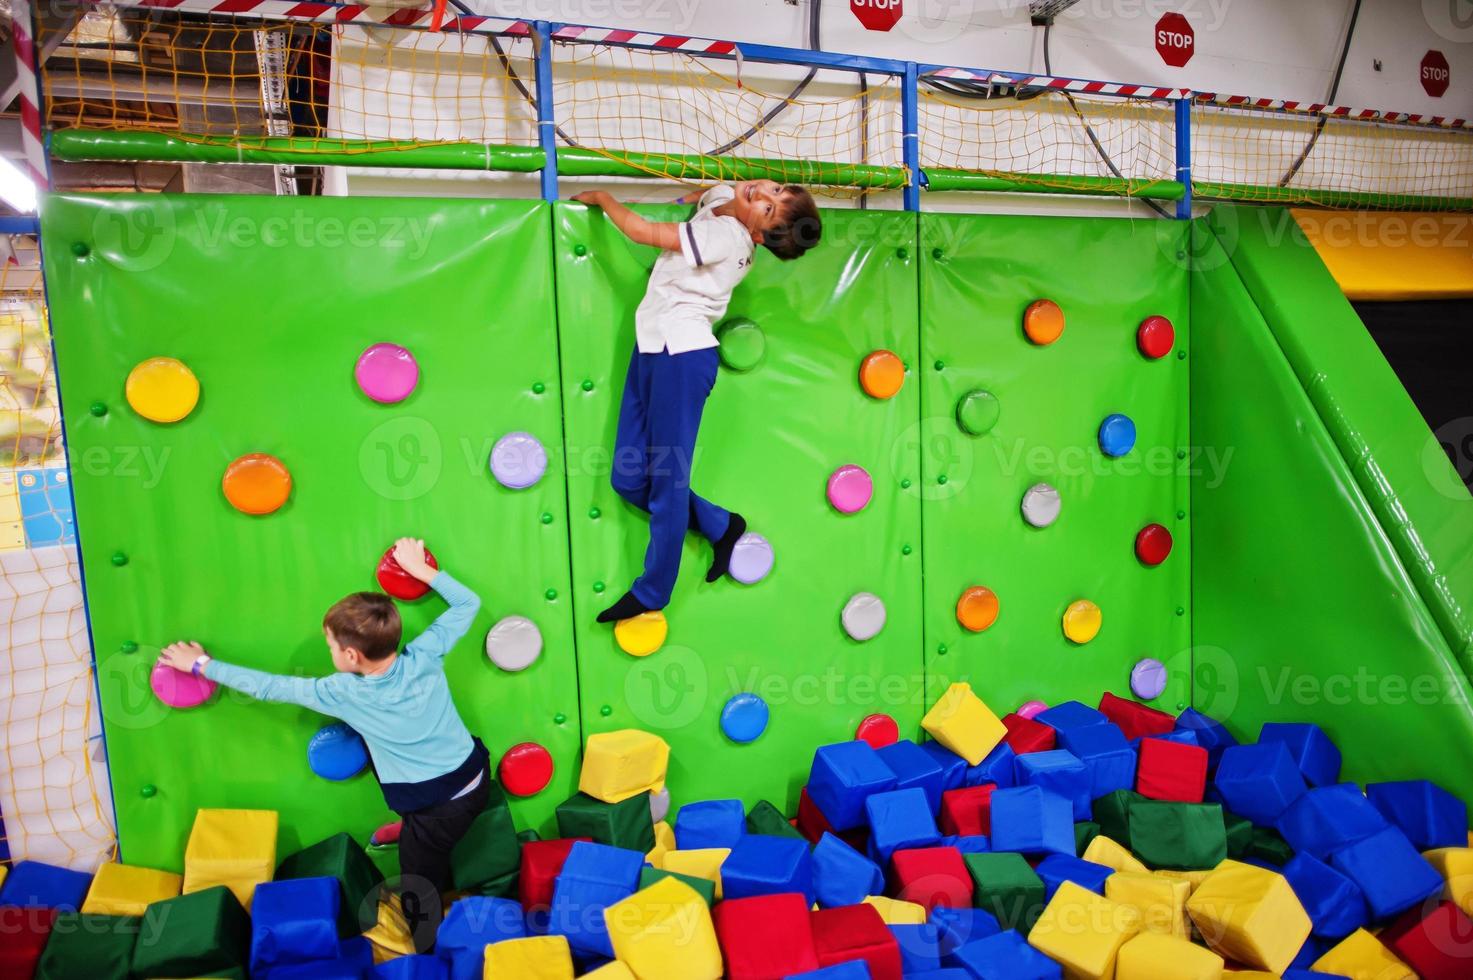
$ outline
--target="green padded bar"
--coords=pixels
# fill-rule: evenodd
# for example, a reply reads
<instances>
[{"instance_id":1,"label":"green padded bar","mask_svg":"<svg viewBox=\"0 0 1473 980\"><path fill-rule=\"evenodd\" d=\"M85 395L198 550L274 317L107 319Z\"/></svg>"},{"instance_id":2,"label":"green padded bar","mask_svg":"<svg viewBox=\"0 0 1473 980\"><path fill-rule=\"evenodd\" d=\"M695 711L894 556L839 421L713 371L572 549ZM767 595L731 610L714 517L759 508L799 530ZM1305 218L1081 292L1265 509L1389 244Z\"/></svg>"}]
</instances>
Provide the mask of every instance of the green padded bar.
<instances>
[{"instance_id":1,"label":"green padded bar","mask_svg":"<svg viewBox=\"0 0 1473 980\"><path fill-rule=\"evenodd\" d=\"M999 852L964 855L964 860L974 884L974 905L992 913L1005 928L1017 929L1025 933L1030 930L1044 907L1045 885L1020 853Z\"/></svg>"},{"instance_id":2,"label":"green padded bar","mask_svg":"<svg viewBox=\"0 0 1473 980\"><path fill-rule=\"evenodd\" d=\"M555 808L560 838L588 837L596 842L645 853L653 849L655 843L648 791L641 793L617 804L606 803L579 792Z\"/></svg>"},{"instance_id":3,"label":"green padded bar","mask_svg":"<svg viewBox=\"0 0 1473 980\"><path fill-rule=\"evenodd\" d=\"M1222 808L1216 804L1195 804L1141 799L1130 806L1130 848L1141 861L1153 869L1197 870L1213 868L1227 857L1227 845Z\"/></svg>"},{"instance_id":4,"label":"green padded bar","mask_svg":"<svg viewBox=\"0 0 1473 980\"><path fill-rule=\"evenodd\" d=\"M377 923L379 886L384 883L384 876L358 843L347 833L335 835L294 854L282 861L276 872L276 880L322 877L338 878L342 889L339 919L339 932L342 939L356 936L372 928Z\"/></svg>"},{"instance_id":5,"label":"green padded bar","mask_svg":"<svg viewBox=\"0 0 1473 980\"><path fill-rule=\"evenodd\" d=\"M223 886L215 887L150 905L144 921L167 923L167 927L140 936L134 951L132 968L135 975L142 978L232 976L245 980L251 936L250 918L231 891Z\"/></svg>"},{"instance_id":6,"label":"green padded bar","mask_svg":"<svg viewBox=\"0 0 1473 980\"><path fill-rule=\"evenodd\" d=\"M638 888L642 890L665 878L674 878L684 883L699 893L709 907L715 902L715 882L707 879L657 869L647 865L642 869Z\"/></svg>"},{"instance_id":7,"label":"green padded bar","mask_svg":"<svg viewBox=\"0 0 1473 980\"><path fill-rule=\"evenodd\" d=\"M789 837L806 841L807 840L783 815L774 805L765 800L759 800L747 814L746 821L748 833L781 837Z\"/></svg>"},{"instance_id":8,"label":"green padded bar","mask_svg":"<svg viewBox=\"0 0 1473 980\"><path fill-rule=\"evenodd\" d=\"M137 917L122 917L62 912L56 919L35 974L36 980L131 980L132 964L142 919Z\"/></svg>"}]
</instances>

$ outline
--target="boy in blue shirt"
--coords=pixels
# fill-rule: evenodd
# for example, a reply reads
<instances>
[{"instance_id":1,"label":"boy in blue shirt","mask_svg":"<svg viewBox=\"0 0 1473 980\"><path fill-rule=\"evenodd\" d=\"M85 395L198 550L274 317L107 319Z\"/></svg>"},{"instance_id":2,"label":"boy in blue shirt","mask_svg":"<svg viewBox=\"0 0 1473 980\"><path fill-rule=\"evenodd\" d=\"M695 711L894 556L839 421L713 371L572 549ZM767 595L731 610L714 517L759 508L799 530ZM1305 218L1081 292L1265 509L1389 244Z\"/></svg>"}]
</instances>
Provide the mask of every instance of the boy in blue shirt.
<instances>
[{"instance_id":1,"label":"boy in blue shirt","mask_svg":"<svg viewBox=\"0 0 1473 980\"><path fill-rule=\"evenodd\" d=\"M402 624L393 600L380 593L357 593L340 600L326 614L322 626L336 673L319 678L276 675L216 661L197 643L175 643L162 650L159 660L177 670L195 673L263 701L296 704L346 722L364 738L387 804L404 819L399 846L404 907L421 950L430 948L441 916L441 895L452 887L450 852L486 806L490 789L489 755L481 741L470 734L453 705L442 659L468 630L481 604L477 596L446 573L427 564L423 540L404 538L396 542L393 556L406 573L434 589L450 606L427 629L400 651Z\"/></svg>"},{"instance_id":2,"label":"boy in blue shirt","mask_svg":"<svg viewBox=\"0 0 1473 980\"><path fill-rule=\"evenodd\" d=\"M624 596L597 617L599 622L617 622L667 606L677 578L686 530L695 530L712 542L714 555L705 581L715 582L728 571L733 549L746 530L746 520L691 492L690 473L702 411L716 380L719 358L713 325L725 315L734 290L751 269L756 245L763 245L784 262L799 258L820 241L821 221L813 198L805 188L758 180L714 187L702 195L695 213L686 223L655 223L641 217L603 191L577 194L574 201L601 208L629 240L661 249L636 317L636 344L626 378L616 440L611 484L623 499L650 514L650 536L643 573Z\"/></svg>"}]
</instances>

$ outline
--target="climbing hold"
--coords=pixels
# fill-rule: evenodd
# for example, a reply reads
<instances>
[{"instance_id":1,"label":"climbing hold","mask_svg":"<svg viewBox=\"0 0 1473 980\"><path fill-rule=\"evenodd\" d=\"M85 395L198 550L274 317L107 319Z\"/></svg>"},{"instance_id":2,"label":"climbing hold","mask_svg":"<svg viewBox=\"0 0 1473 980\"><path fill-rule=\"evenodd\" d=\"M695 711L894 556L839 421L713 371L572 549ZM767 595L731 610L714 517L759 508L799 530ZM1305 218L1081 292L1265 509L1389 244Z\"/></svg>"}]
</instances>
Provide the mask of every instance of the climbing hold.
<instances>
[{"instance_id":1,"label":"climbing hold","mask_svg":"<svg viewBox=\"0 0 1473 980\"><path fill-rule=\"evenodd\" d=\"M998 598L992 590L981 586L974 586L965 590L959 598L956 607L956 616L959 623L966 629L972 632L981 632L989 628L997 619L1000 608Z\"/></svg>"},{"instance_id":2,"label":"climbing hold","mask_svg":"<svg viewBox=\"0 0 1473 980\"><path fill-rule=\"evenodd\" d=\"M899 737L898 725L893 717L882 713L867 715L856 728L855 738L866 742L875 750L895 743Z\"/></svg>"},{"instance_id":3,"label":"climbing hold","mask_svg":"<svg viewBox=\"0 0 1473 980\"><path fill-rule=\"evenodd\" d=\"M1167 683L1168 671L1162 662L1153 658L1143 658L1134 665L1130 680L1131 688L1135 696L1143 700L1152 700L1160 696L1164 691Z\"/></svg>"},{"instance_id":4,"label":"climbing hold","mask_svg":"<svg viewBox=\"0 0 1473 980\"><path fill-rule=\"evenodd\" d=\"M545 525L550 525L555 521L554 515L548 512L544 512L541 516L541 523Z\"/></svg>"},{"instance_id":5,"label":"climbing hold","mask_svg":"<svg viewBox=\"0 0 1473 980\"><path fill-rule=\"evenodd\" d=\"M769 542L761 535L754 532L748 532L738 539L733 551L729 566L729 573L732 578L740 583L749 585L759 582L769 574L774 564L774 552Z\"/></svg>"},{"instance_id":6,"label":"climbing hold","mask_svg":"<svg viewBox=\"0 0 1473 980\"><path fill-rule=\"evenodd\" d=\"M1077 600L1069 605L1062 618L1063 632L1068 639L1077 644L1086 644L1095 638L1102 626L1102 615L1098 605L1088 600Z\"/></svg>"},{"instance_id":7,"label":"climbing hold","mask_svg":"<svg viewBox=\"0 0 1473 980\"><path fill-rule=\"evenodd\" d=\"M827 483L827 497L832 506L841 513L852 514L864 509L871 500L873 492L873 484L870 475L861 467L851 464L839 467L830 476Z\"/></svg>"},{"instance_id":8,"label":"climbing hold","mask_svg":"<svg viewBox=\"0 0 1473 980\"><path fill-rule=\"evenodd\" d=\"M1129 453L1134 447L1136 440L1136 430L1134 422L1126 415L1116 413L1106 417L1100 425L1098 436L1100 448L1105 455L1111 457L1120 457Z\"/></svg>"},{"instance_id":9,"label":"climbing hold","mask_svg":"<svg viewBox=\"0 0 1473 980\"><path fill-rule=\"evenodd\" d=\"M534 394L542 394L545 392L546 388L545 384L541 382L537 382L532 385L532 390Z\"/></svg>"},{"instance_id":10,"label":"climbing hold","mask_svg":"<svg viewBox=\"0 0 1473 980\"><path fill-rule=\"evenodd\" d=\"M731 741L744 744L752 742L764 732L769 718L769 709L767 703L760 697L754 694L745 692L732 696L722 709L720 723L722 731Z\"/></svg>"},{"instance_id":11,"label":"climbing hold","mask_svg":"<svg viewBox=\"0 0 1473 980\"><path fill-rule=\"evenodd\" d=\"M588 518L595 520L599 519L601 516L601 510L597 507L591 507L588 513Z\"/></svg>"},{"instance_id":12,"label":"climbing hold","mask_svg":"<svg viewBox=\"0 0 1473 980\"><path fill-rule=\"evenodd\" d=\"M92 415L100 418L106 416L108 412L108 408L106 404L100 401L92 402L89 410Z\"/></svg>"},{"instance_id":13,"label":"climbing hold","mask_svg":"<svg viewBox=\"0 0 1473 980\"><path fill-rule=\"evenodd\" d=\"M504 753L498 764L498 778L505 791L516 797L530 797L540 792L549 784L554 772L554 761L546 748L535 742L525 742L513 746Z\"/></svg>"},{"instance_id":14,"label":"climbing hold","mask_svg":"<svg viewBox=\"0 0 1473 980\"><path fill-rule=\"evenodd\" d=\"M76 257L83 258L90 254L90 247L87 243L79 241L72 243L71 250Z\"/></svg>"},{"instance_id":15,"label":"climbing hold","mask_svg":"<svg viewBox=\"0 0 1473 980\"><path fill-rule=\"evenodd\" d=\"M157 787L152 784L146 784L140 787L140 796L146 799L151 799L157 795Z\"/></svg>"},{"instance_id":16,"label":"climbing hold","mask_svg":"<svg viewBox=\"0 0 1473 980\"><path fill-rule=\"evenodd\" d=\"M1029 305L1025 311L1023 319L1023 326L1025 334L1032 343L1042 346L1050 345L1059 339L1065 329L1065 319L1062 309L1054 302L1047 299L1040 299Z\"/></svg>"},{"instance_id":17,"label":"climbing hold","mask_svg":"<svg viewBox=\"0 0 1473 980\"><path fill-rule=\"evenodd\" d=\"M551 602L556 600L558 594L555 588L549 588L544 592L544 596L547 601Z\"/></svg>"},{"instance_id":18,"label":"climbing hold","mask_svg":"<svg viewBox=\"0 0 1473 980\"><path fill-rule=\"evenodd\" d=\"M286 466L276 457L261 453L253 453L239 457L227 467L222 480L222 490L228 502L242 513L259 516L273 513L286 503L292 489L292 478Z\"/></svg>"},{"instance_id":19,"label":"climbing hold","mask_svg":"<svg viewBox=\"0 0 1473 980\"><path fill-rule=\"evenodd\" d=\"M585 379L581 384L581 389L585 392L592 392L595 388L595 383L591 380Z\"/></svg>"},{"instance_id":20,"label":"climbing hold","mask_svg":"<svg viewBox=\"0 0 1473 980\"><path fill-rule=\"evenodd\" d=\"M892 351L881 349L871 353L863 359L859 372L859 380L861 387L869 397L882 400L891 398L901 390L905 377L905 368L900 358Z\"/></svg>"},{"instance_id":21,"label":"climbing hold","mask_svg":"<svg viewBox=\"0 0 1473 980\"><path fill-rule=\"evenodd\" d=\"M588 253L588 249L585 244L579 243L574 246L574 254L579 257L585 257Z\"/></svg>"},{"instance_id":22,"label":"climbing hold","mask_svg":"<svg viewBox=\"0 0 1473 980\"><path fill-rule=\"evenodd\" d=\"M398 820L387 823L379 827L371 834L369 843L376 846L384 846L398 844L402 836L403 820Z\"/></svg>"},{"instance_id":23,"label":"climbing hold","mask_svg":"<svg viewBox=\"0 0 1473 980\"><path fill-rule=\"evenodd\" d=\"M120 646L120 652L127 654L131 654L137 652L140 646L134 641L123 641Z\"/></svg>"},{"instance_id":24,"label":"climbing hold","mask_svg":"<svg viewBox=\"0 0 1473 980\"><path fill-rule=\"evenodd\" d=\"M543 646L543 639L537 626L531 619L518 615L511 615L500 620L488 631L485 642L486 655L494 665L505 671L518 672L532 665L540 656Z\"/></svg>"},{"instance_id":25,"label":"climbing hold","mask_svg":"<svg viewBox=\"0 0 1473 980\"><path fill-rule=\"evenodd\" d=\"M141 362L132 369L125 382L125 398L137 414L148 420L158 423L172 423L182 420L196 407L200 393L200 384L193 372L183 362L171 357L155 357Z\"/></svg>"},{"instance_id":26,"label":"climbing hold","mask_svg":"<svg viewBox=\"0 0 1473 980\"><path fill-rule=\"evenodd\" d=\"M394 549L392 545L383 555L376 570L377 581L381 589L390 596L406 601L419 599L429 591L430 587L426 584L411 576L399 565L393 554ZM425 548L426 562L433 568L439 569L437 560L428 548Z\"/></svg>"},{"instance_id":27,"label":"climbing hold","mask_svg":"<svg viewBox=\"0 0 1473 980\"><path fill-rule=\"evenodd\" d=\"M1164 526L1154 523L1146 526L1139 532L1135 540L1135 551L1138 558L1145 565L1155 567L1163 563L1171 553L1173 542L1172 535Z\"/></svg>"},{"instance_id":28,"label":"climbing hold","mask_svg":"<svg viewBox=\"0 0 1473 980\"><path fill-rule=\"evenodd\" d=\"M1025 521L1033 527L1042 528L1048 527L1056 521L1061 511L1061 498L1057 489L1046 483L1038 483L1029 488L1022 499L1021 508Z\"/></svg>"},{"instance_id":29,"label":"climbing hold","mask_svg":"<svg viewBox=\"0 0 1473 980\"><path fill-rule=\"evenodd\" d=\"M968 392L958 400L955 411L957 423L964 432L973 436L985 435L994 428L1000 417L1000 403L992 393L978 388Z\"/></svg>"},{"instance_id":30,"label":"climbing hold","mask_svg":"<svg viewBox=\"0 0 1473 980\"><path fill-rule=\"evenodd\" d=\"M129 559L126 553L120 551L114 553L111 557L111 563L116 567L122 567L128 565Z\"/></svg>"},{"instance_id":31,"label":"climbing hold","mask_svg":"<svg viewBox=\"0 0 1473 980\"><path fill-rule=\"evenodd\" d=\"M1016 713L1021 717L1031 720L1044 711L1048 710L1048 704L1039 700L1031 700L1019 706Z\"/></svg>"},{"instance_id":32,"label":"climbing hold","mask_svg":"<svg viewBox=\"0 0 1473 980\"><path fill-rule=\"evenodd\" d=\"M534 436L525 432L512 432L499 439L493 447L489 465L494 478L506 488L516 490L526 489L537 484L546 472L548 461L546 450Z\"/></svg>"},{"instance_id":33,"label":"climbing hold","mask_svg":"<svg viewBox=\"0 0 1473 980\"><path fill-rule=\"evenodd\" d=\"M606 587L605 583L596 580L592 587L595 594L601 594L605 591Z\"/></svg>"},{"instance_id":34,"label":"climbing hold","mask_svg":"<svg viewBox=\"0 0 1473 980\"><path fill-rule=\"evenodd\" d=\"M307 752L309 767L319 777L332 781L344 781L357 775L368 766L369 758L365 742L360 735L347 724L339 722L324 726L310 738Z\"/></svg>"},{"instance_id":35,"label":"climbing hold","mask_svg":"<svg viewBox=\"0 0 1473 980\"><path fill-rule=\"evenodd\" d=\"M760 364L765 354L765 336L759 325L749 318L736 317L726 321L717 328L716 335L719 345L719 355L723 364L734 372L749 372Z\"/></svg>"},{"instance_id":36,"label":"climbing hold","mask_svg":"<svg viewBox=\"0 0 1473 980\"><path fill-rule=\"evenodd\" d=\"M616 640L621 649L631 656L642 657L652 654L660 649L668 636L668 623L662 612L652 611L618 622L614 630Z\"/></svg>"},{"instance_id":37,"label":"climbing hold","mask_svg":"<svg viewBox=\"0 0 1473 980\"><path fill-rule=\"evenodd\" d=\"M361 390L373 401L383 404L391 404L403 401L415 390L419 379L419 368L413 355L404 347L390 343L378 343L369 347L360 355L355 366L355 378Z\"/></svg>"},{"instance_id":38,"label":"climbing hold","mask_svg":"<svg viewBox=\"0 0 1473 980\"><path fill-rule=\"evenodd\" d=\"M163 663L156 663L150 674L150 686L156 696L165 704L173 708L184 709L194 708L209 700L216 690L216 683L201 675L177 670Z\"/></svg>"},{"instance_id":39,"label":"climbing hold","mask_svg":"<svg viewBox=\"0 0 1473 980\"><path fill-rule=\"evenodd\" d=\"M650 793L650 807L652 821L657 823L663 820L668 816L671 804L671 799L668 786L662 786L659 790Z\"/></svg>"},{"instance_id":40,"label":"climbing hold","mask_svg":"<svg viewBox=\"0 0 1473 980\"><path fill-rule=\"evenodd\" d=\"M841 621L844 630L852 639L861 642L871 639L883 629L886 621L886 611L883 601L876 595L866 592L860 592L851 597L842 610Z\"/></svg>"},{"instance_id":41,"label":"climbing hold","mask_svg":"<svg viewBox=\"0 0 1473 980\"><path fill-rule=\"evenodd\" d=\"M605 704L600 707L600 714L604 717L608 717L612 715L613 711L612 706Z\"/></svg>"},{"instance_id":42,"label":"climbing hold","mask_svg":"<svg viewBox=\"0 0 1473 980\"><path fill-rule=\"evenodd\" d=\"M1138 328L1137 337L1138 348L1145 357L1155 360L1166 356L1174 346L1175 336L1173 324L1167 317L1154 315L1145 319Z\"/></svg>"},{"instance_id":43,"label":"climbing hold","mask_svg":"<svg viewBox=\"0 0 1473 980\"><path fill-rule=\"evenodd\" d=\"M562 725L566 723L567 717L565 713L560 712L554 715L554 723L558 725Z\"/></svg>"}]
</instances>

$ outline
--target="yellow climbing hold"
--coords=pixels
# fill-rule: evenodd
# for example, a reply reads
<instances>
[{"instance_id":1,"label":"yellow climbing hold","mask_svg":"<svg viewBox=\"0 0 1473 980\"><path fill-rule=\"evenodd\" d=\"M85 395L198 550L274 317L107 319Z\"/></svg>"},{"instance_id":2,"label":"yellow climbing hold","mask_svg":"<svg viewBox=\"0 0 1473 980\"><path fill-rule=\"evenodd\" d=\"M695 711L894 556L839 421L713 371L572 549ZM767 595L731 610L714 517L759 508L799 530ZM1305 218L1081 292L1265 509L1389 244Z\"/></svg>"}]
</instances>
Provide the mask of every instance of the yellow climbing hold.
<instances>
[{"instance_id":1,"label":"yellow climbing hold","mask_svg":"<svg viewBox=\"0 0 1473 980\"><path fill-rule=\"evenodd\" d=\"M159 423L173 423L185 418L196 406L200 392L200 384L193 372L183 362L171 357L155 357L141 362L132 369L125 383L125 396L132 409L146 419Z\"/></svg>"},{"instance_id":2,"label":"yellow climbing hold","mask_svg":"<svg viewBox=\"0 0 1473 980\"><path fill-rule=\"evenodd\" d=\"M1063 616L1062 622L1064 635L1071 641L1077 644L1087 644L1096 637L1102 625L1102 612L1096 604L1088 600L1079 600L1070 604Z\"/></svg>"},{"instance_id":3,"label":"yellow climbing hold","mask_svg":"<svg viewBox=\"0 0 1473 980\"><path fill-rule=\"evenodd\" d=\"M652 611L618 622L614 630L616 640L623 651L632 656L643 657L652 654L661 648L668 636L668 624L662 612Z\"/></svg>"}]
</instances>

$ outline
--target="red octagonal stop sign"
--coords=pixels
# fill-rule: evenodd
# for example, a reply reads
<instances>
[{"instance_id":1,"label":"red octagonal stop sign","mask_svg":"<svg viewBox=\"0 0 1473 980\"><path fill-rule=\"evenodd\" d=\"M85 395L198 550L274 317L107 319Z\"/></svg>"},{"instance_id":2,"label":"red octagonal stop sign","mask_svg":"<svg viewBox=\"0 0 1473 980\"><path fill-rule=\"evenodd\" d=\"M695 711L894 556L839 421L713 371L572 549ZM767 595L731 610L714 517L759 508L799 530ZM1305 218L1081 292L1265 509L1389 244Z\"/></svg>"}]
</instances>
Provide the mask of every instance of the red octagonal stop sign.
<instances>
[{"instance_id":1,"label":"red octagonal stop sign","mask_svg":"<svg viewBox=\"0 0 1473 980\"><path fill-rule=\"evenodd\" d=\"M888 32L896 26L903 14L903 0L850 0L851 10L866 29L873 31Z\"/></svg>"},{"instance_id":2,"label":"red octagonal stop sign","mask_svg":"<svg viewBox=\"0 0 1473 980\"><path fill-rule=\"evenodd\" d=\"M1156 49L1166 64L1175 67L1184 67L1191 59L1195 51L1195 34L1191 25L1184 15L1177 13L1167 13L1156 23L1155 38Z\"/></svg>"},{"instance_id":3,"label":"red octagonal stop sign","mask_svg":"<svg viewBox=\"0 0 1473 980\"><path fill-rule=\"evenodd\" d=\"M1420 68L1421 85L1430 97L1442 97L1447 90L1450 82L1450 66L1443 53L1436 50L1429 50L1421 61Z\"/></svg>"}]
</instances>

